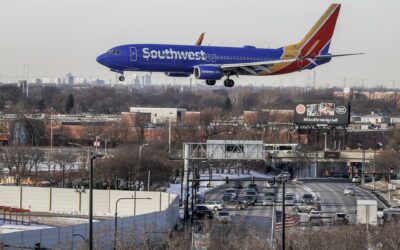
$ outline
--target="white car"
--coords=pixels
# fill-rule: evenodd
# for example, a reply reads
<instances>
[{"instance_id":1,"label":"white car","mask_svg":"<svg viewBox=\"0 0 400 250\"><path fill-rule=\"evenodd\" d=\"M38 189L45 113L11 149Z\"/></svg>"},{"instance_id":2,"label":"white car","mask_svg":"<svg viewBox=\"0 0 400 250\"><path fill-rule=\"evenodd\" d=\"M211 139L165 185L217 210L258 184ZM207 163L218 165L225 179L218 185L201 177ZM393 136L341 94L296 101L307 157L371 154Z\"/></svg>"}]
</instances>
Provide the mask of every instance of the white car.
<instances>
[{"instance_id":1,"label":"white car","mask_svg":"<svg viewBox=\"0 0 400 250\"><path fill-rule=\"evenodd\" d=\"M295 201L294 196L285 196L285 205L289 206L293 206L295 205Z\"/></svg>"},{"instance_id":2,"label":"white car","mask_svg":"<svg viewBox=\"0 0 400 250\"><path fill-rule=\"evenodd\" d=\"M230 222L232 221L232 217L229 212L225 211L221 211L217 212L217 213L215 217L218 222L222 223L226 222Z\"/></svg>"},{"instance_id":3,"label":"white car","mask_svg":"<svg viewBox=\"0 0 400 250\"><path fill-rule=\"evenodd\" d=\"M225 209L225 206L223 202L222 201L214 200L210 200L212 201L208 201L204 202L204 206L205 206L211 210L216 210L214 211Z\"/></svg>"},{"instance_id":4,"label":"white car","mask_svg":"<svg viewBox=\"0 0 400 250\"><path fill-rule=\"evenodd\" d=\"M317 211L313 210L309 212L308 217L311 218L320 218L322 217L322 213L321 211Z\"/></svg>"},{"instance_id":5,"label":"white car","mask_svg":"<svg viewBox=\"0 0 400 250\"><path fill-rule=\"evenodd\" d=\"M352 187L346 187L343 192L345 196L346 195L351 195L355 196L355 189Z\"/></svg>"},{"instance_id":6,"label":"white car","mask_svg":"<svg viewBox=\"0 0 400 250\"><path fill-rule=\"evenodd\" d=\"M361 183L361 178L358 176L356 176L352 178L352 183Z\"/></svg>"},{"instance_id":7,"label":"white car","mask_svg":"<svg viewBox=\"0 0 400 250\"><path fill-rule=\"evenodd\" d=\"M231 188L232 189L227 189L224 191L224 195L231 195L232 199L236 199L237 198L237 194L235 189Z\"/></svg>"},{"instance_id":8,"label":"white car","mask_svg":"<svg viewBox=\"0 0 400 250\"><path fill-rule=\"evenodd\" d=\"M265 206L272 206L274 202L274 201L273 197L264 197L262 201L262 205Z\"/></svg>"}]
</instances>

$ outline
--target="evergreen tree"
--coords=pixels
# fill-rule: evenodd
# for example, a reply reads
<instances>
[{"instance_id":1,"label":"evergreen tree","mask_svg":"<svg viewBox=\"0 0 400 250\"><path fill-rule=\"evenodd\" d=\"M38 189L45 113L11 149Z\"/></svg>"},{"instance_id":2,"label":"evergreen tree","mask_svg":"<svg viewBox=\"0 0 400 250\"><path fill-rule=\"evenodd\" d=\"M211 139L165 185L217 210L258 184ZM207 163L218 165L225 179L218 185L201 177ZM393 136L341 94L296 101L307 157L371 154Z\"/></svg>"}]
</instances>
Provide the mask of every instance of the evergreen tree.
<instances>
[{"instance_id":1,"label":"evergreen tree","mask_svg":"<svg viewBox=\"0 0 400 250\"><path fill-rule=\"evenodd\" d=\"M70 94L67 99L65 103L65 111L66 113L70 113L73 110L74 106L74 98L73 94Z\"/></svg>"},{"instance_id":2,"label":"evergreen tree","mask_svg":"<svg viewBox=\"0 0 400 250\"><path fill-rule=\"evenodd\" d=\"M229 97L227 97L227 99L225 101L223 108L225 111L231 111L232 109L232 105L231 101Z\"/></svg>"}]
</instances>

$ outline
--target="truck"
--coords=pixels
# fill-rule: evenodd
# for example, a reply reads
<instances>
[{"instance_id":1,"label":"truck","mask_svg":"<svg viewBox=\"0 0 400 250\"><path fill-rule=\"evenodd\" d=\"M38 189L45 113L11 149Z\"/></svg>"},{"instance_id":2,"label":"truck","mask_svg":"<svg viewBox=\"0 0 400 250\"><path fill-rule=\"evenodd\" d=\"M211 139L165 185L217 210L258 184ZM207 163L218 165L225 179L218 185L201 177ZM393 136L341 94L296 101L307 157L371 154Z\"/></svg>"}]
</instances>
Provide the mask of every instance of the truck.
<instances>
[{"instance_id":1,"label":"truck","mask_svg":"<svg viewBox=\"0 0 400 250\"><path fill-rule=\"evenodd\" d=\"M363 224L376 225L378 224L377 209L377 201L375 200L357 200L357 211L356 209L357 217L357 224Z\"/></svg>"}]
</instances>

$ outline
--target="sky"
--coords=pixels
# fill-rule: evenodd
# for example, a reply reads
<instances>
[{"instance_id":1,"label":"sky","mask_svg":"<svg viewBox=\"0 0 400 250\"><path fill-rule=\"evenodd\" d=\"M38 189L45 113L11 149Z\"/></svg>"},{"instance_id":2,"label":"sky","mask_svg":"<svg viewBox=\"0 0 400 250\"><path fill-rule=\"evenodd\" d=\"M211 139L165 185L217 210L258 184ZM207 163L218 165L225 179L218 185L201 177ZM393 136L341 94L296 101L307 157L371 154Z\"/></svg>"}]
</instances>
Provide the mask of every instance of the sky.
<instances>
[{"instance_id":1,"label":"sky","mask_svg":"<svg viewBox=\"0 0 400 250\"><path fill-rule=\"evenodd\" d=\"M207 32L203 45L234 46L252 45L262 48L276 48L300 41L332 2L323 0L196 0L11 0L0 0L0 83L24 78L24 73L30 78L53 77L64 76L68 73L93 80L98 78L115 80L116 75L95 61L98 55L117 45L138 43L193 44L201 32ZM310 85L315 71L318 86L374 86L379 85L400 87L400 48L400 14L400 0L341 0L342 6L330 49L330 53L341 53L364 52L364 55L332 59L330 63L320 66L316 70L271 77L241 77L236 82L242 84L252 83L284 86L293 84ZM153 74L153 81L173 82L160 74ZM187 83L188 79L178 79L182 84ZM134 73L126 73L127 79Z\"/></svg>"}]
</instances>

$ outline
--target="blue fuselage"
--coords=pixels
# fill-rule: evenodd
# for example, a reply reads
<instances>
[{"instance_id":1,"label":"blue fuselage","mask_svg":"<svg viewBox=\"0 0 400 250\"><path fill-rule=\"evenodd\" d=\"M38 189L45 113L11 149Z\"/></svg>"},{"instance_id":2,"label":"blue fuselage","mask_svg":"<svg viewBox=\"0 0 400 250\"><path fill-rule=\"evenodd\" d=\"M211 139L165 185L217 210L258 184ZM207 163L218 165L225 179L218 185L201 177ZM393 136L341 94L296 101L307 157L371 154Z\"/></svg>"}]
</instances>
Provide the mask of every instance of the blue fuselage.
<instances>
[{"instance_id":1,"label":"blue fuselage","mask_svg":"<svg viewBox=\"0 0 400 250\"><path fill-rule=\"evenodd\" d=\"M283 48L273 49L258 49L252 46L238 47L197 46L179 45L149 44L129 44L115 47L97 58L98 62L116 72L133 71L165 72L184 73L192 73L195 66L205 64L209 65L215 64L215 65L269 61L279 60L284 52Z\"/></svg>"}]
</instances>

